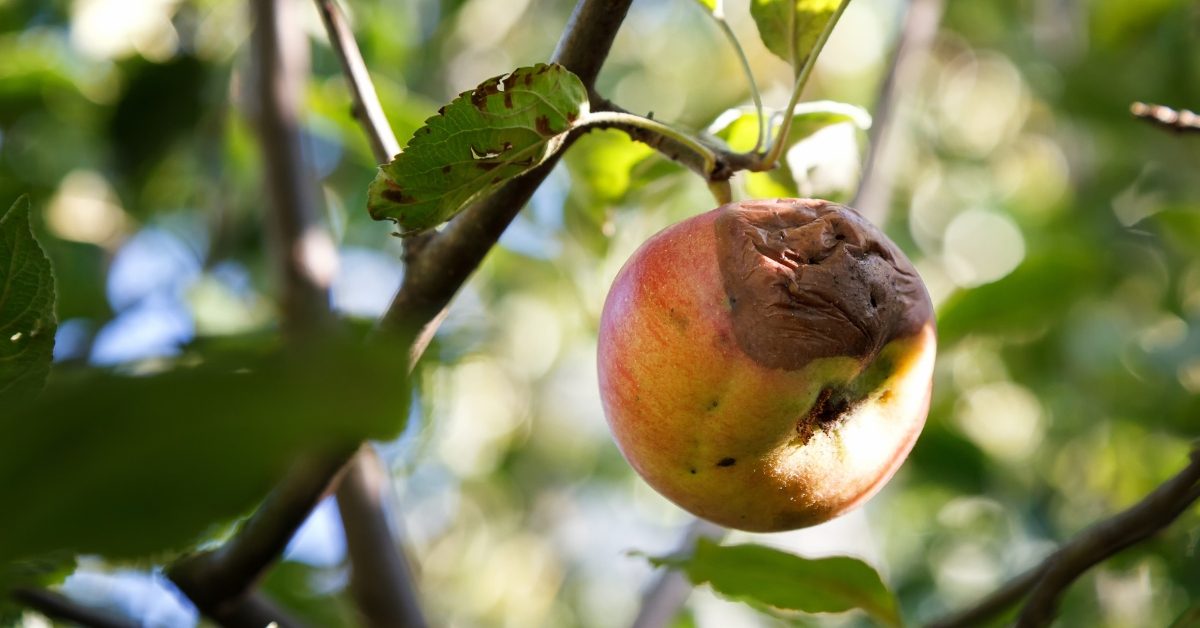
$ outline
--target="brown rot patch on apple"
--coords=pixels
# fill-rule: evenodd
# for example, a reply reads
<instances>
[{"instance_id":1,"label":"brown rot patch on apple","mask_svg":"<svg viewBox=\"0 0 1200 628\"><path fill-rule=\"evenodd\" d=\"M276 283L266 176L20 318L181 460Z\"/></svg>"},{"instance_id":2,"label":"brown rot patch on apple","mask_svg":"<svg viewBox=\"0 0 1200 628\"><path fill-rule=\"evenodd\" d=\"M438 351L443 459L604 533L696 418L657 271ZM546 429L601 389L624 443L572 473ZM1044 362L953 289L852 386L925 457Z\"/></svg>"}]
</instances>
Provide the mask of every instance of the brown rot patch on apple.
<instances>
[{"instance_id":1,"label":"brown rot patch on apple","mask_svg":"<svg viewBox=\"0 0 1200 628\"><path fill-rule=\"evenodd\" d=\"M917 335L932 314L923 284L911 264L886 236L850 208L827 201L808 199L782 199L725 205L715 220L718 260L738 345L755 361L770 368L798 370L817 358L852 357L869 363L890 340Z\"/></svg>"},{"instance_id":2,"label":"brown rot patch on apple","mask_svg":"<svg viewBox=\"0 0 1200 628\"><path fill-rule=\"evenodd\" d=\"M799 444L806 444L818 430L825 430L830 429L845 418L857 403L848 398L846 392L829 388L823 388L820 392L811 409L797 421L796 430Z\"/></svg>"}]
</instances>

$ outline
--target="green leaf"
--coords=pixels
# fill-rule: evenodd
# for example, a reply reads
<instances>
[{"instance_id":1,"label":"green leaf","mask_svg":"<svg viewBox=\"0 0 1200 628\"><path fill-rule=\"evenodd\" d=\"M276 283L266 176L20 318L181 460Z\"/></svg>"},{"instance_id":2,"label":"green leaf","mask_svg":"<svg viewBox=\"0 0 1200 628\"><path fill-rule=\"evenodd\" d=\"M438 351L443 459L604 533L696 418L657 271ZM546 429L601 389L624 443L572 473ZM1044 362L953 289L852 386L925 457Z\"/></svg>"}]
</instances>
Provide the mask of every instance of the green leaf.
<instances>
[{"instance_id":1,"label":"green leaf","mask_svg":"<svg viewBox=\"0 0 1200 628\"><path fill-rule=\"evenodd\" d=\"M0 563L58 551L98 554L115 559L137 559L184 548L251 509L298 459L351 452L365 438L392 438L403 426L408 404L403 353L340 347L236 358L227 355L192 366L140 378L90 370L53 378L45 393L32 402L0 412L0 500L8 514L0 538Z\"/></svg>"},{"instance_id":2,"label":"green leaf","mask_svg":"<svg viewBox=\"0 0 1200 628\"><path fill-rule=\"evenodd\" d=\"M695 585L708 583L720 594L749 603L809 613L842 612L858 608L863 610L885 625L900 626L902 622L896 601L873 568L859 560L847 557L807 559L764 546L752 544L722 546L708 539L700 538L691 557L652 558L651 562L660 566L668 566L683 571Z\"/></svg>"},{"instance_id":3,"label":"green leaf","mask_svg":"<svg viewBox=\"0 0 1200 628\"><path fill-rule=\"evenodd\" d=\"M34 237L30 223L30 202L23 196L0 219L0 407L32 397L42 388L51 364L56 327L54 278L50 262Z\"/></svg>"},{"instance_id":4,"label":"green leaf","mask_svg":"<svg viewBox=\"0 0 1200 628\"><path fill-rule=\"evenodd\" d=\"M577 119L588 111L587 91L579 78L561 66L541 64L489 79L473 90L462 94L416 131L404 151L388 164L382 166L369 191L368 208L372 218L394 220L404 233L428 229L449 220L475 199L493 191L507 181L533 169L558 150Z\"/></svg>"},{"instance_id":5,"label":"green leaf","mask_svg":"<svg viewBox=\"0 0 1200 628\"><path fill-rule=\"evenodd\" d=\"M718 10L719 0L695 0L697 3L706 9L711 13L715 14Z\"/></svg>"},{"instance_id":6,"label":"green leaf","mask_svg":"<svg viewBox=\"0 0 1200 628\"><path fill-rule=\"evenodd\" d=\"M791 65L797 75L810 62L810 58L822 46L827 35L826 29L831 29L846 0L752 0L750 10L758 28L763 43L770 51Z\"/></svg>"}]
</instances>

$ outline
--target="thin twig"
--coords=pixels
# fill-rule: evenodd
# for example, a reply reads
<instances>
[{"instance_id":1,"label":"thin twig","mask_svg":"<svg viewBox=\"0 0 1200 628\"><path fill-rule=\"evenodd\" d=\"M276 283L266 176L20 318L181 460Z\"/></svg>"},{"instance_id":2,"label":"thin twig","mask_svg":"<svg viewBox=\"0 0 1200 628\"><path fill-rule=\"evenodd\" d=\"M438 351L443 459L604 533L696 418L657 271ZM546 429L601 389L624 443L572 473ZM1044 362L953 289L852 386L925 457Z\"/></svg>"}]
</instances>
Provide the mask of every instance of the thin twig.
<instances>
[{"instance_id":1,"label":"thin twig","mask_svg":"<svg viewBox=\"0 0 1200 628\"><path fill-rule=\"evenodd\" d=\"M908 92L912 91L918 80L935 38L944 10L945 0L911 0L891 61L876 102L868 146L868 154L852 206L857 208L862 215L880 225L887 221L896 174L892 159L892 145L895 141L897 110Z\"/></svg>"},{"instance_id":2,"label":"thin twig","mask_svg":"<svg viewBox=\"0 0 1200 628\"><path fill-rule=\"evenodd\" d=\"M263 159L269 203L265 212L267 234L274 251L272 257L282 284L281 312L283 327L291 341L306 339L329 326L332 320L328 302L328 290L332 277L335 250L328 233L318 222L317 195L312 185L314 179L304 161L299 118L308 70L307 42L292 3L282 0L253 0L251 4L255 20L252 42L253 46L256 123Z\"/></svg>"},{"instance_id":3,"label":"thin twig","mask_svg":"<svg viewBox=\"0 0 1200 628\"><path fill-rule=\"evenodd\" d=\"M12 591L11 595L16 601L37 611L49 618L90 628L136 628L138 624L129 619L116 616L108 612L83 605L62 594L52 591L41 589L20 588Z\"/></svg>"},{"instance_id":4,"label":"thin twig","mask_svg":"<svg viewBox=\"0 0 1200 628\"><path fill-rule=\"evenodd\" d=\"M348 546L348 552L352 566L351 591L367 626L385 626L397 628L423 628L428 625L422 613L410 565L401 554L386 515L390 510L385 503L389 479L380 460L370 445L364 445L348 466L339 483L337 498Z\"/></svg>"},{"instance_id":5,"label":"thin twig","mask_svg":"<svg viewBox=\"0 0 1200 628\"><path fill-rule=\"evenodd\" d=\"M400 152L400 147L387 119L360 51L343 13L335 0L315 0L331 45L342 67L354 103L353 114L364 130L376 161L381 164L386 163Z\"/></svg>"},{"instance_id":6,"label":"thin twig","mask_svg":"<svg viewBox=\"0 0 1200 628\"><path fill-rule=\"evenodd\" d=\"M1038 565L1013 579L971 607L929 623L929 628L959 628L979 625L1007 610L1028 594L1029 599L1018 626L1040 626L1048 624L1052 618L1057 601L1063 590L1089 569L1126 548L1152 536L1168 526L1200 498L1200 452L1193 451L1190 464L1135 505L1088 528L1063 545Z\"/></svg>"},{"instance_id":7,"label":"thin twig","mask_svg":"<svg viewBox=\"0 0 1200 628\"><path fill-rule=\"evenodd\" d=\"M1133 102L1130 108L1131 114L1137 118L1145 120L1162 128L1179 133L1192 132L1200 132L1200 115L1188 110L1177 110L1161 105Z\"/></svg>"},{"instance_id":8,"label":"thin twig","mask_svg":"<svg viewBox=\"0 0 1200 628\"><path fill-rule=\"evenodd\" d=\"M630 628L661 628L670 624L690 595L693 586L679 569L665 569L644 594L639 611ZM701 537L719 541L729 532L725 528L701 519L695 519L687 528L678 546L680 551L690 551Z\"/></svg>"}]
</instances>

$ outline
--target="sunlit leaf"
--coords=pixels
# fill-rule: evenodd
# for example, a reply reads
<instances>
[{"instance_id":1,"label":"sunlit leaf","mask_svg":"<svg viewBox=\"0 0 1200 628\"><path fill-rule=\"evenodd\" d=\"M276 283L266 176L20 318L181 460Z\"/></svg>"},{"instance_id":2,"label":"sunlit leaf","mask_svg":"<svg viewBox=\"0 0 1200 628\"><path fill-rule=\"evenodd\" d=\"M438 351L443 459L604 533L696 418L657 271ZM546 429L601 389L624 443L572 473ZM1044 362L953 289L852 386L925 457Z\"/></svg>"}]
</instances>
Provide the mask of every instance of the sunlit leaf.
<instances>
[{"instance_id":1,"label":"sunlit leaf","mask_svg":"<svg viewBox=\"0 0 1200 628\"><path fill-rule=\"evenodd\" d=\"M274 485L289 466L301 457L349 452L363 439L394 437L402 427L408 406L404 367L390 353L340 348L236 359L229 356L154 375L136 377L90 371L56 377L36 400L0 414L0 497L7 514L0 539L0 562L57 551L96 554L124 560L185 548L215 527L247 512Z\"/></svg>"},{"instance_id":2,"label":"sunlit leaf","mask_svg":"<svg viewBox=\"0 0 1200 628\"><path fill-rule=\"evenodd\" d=\"M587 90L577 76L555 64L520 68L507 75L491 78L472 91L464 92L416 131L404 151L389 164L382 166L369 192L368 208L373 218L394 220L404 233L430 228L450 219L472 201L540 164L558 150L575 121L588 110Z\"/></svg>"},{"instance_id":3,"label":"sunlit leaf","mask_svg":"<svg viewBox=\"0 0 1200 628\"><path fill-rule=\"evenodd\" d=\"M700 538L691 557L670 557L651 559L654 564L682 570L694 584L708 583L720 594L753 604L762 604L782 609L813 613L826 612L842 612L860 608L889 627L902 625L896 600L875 570L860 560L847 557L807 559L764 546L751 544L722 546L708 539Z\"/></svg>"},{"instance_id":4,"label":"sunlit leaf","mask_svg":"<svg viewBox=\"0 0 1200 628\"><path fill-rule=\"evenodd\" d=\"M750 10L758 28L762 40L767 49L791 65L797 74L809 62L812 55L820 44L825 30L832 27L831 21L835 20L842 4L849 0L752 0Z\"/></svg>"},{"instance_id":5,"label":"sunlit leaf","mask_svg":"<svg viewBox=\"0 0 1200 628\"><path fill-rule=\"evenodd\" d=\"M710 12L714 13L718 10L719 0L694 0L699 4Z\"/></svg>"},{"instance_id":6,"label":"sunlit leaf","mask_svg":"<svg viewBox=\"0 0 1200 628\"><path fill-rule=\"evenodd\" d=\"M0 407L29 398L41 389L50 367L56 331L54 278L50 262L34 237L29 220L30 203L27 198L21 198L0 218Z\"/></svg>"}]
</instances>

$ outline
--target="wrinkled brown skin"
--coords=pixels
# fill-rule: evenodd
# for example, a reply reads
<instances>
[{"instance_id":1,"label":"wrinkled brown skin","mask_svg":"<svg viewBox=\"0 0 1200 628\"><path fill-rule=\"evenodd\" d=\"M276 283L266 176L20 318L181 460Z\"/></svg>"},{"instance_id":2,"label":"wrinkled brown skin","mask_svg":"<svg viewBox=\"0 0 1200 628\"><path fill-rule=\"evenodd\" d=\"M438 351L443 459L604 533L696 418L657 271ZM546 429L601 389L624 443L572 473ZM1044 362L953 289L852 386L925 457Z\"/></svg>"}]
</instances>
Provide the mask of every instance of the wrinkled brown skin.
<instances>
[{"instance_id":1,"label":"wrinkled brown skin","mask_svg":"<svg viewBox=\"0 0 1200 628\"><path fill-rule=\"evenodd\" d=\"M619 272L605 304L600 327L598 362L602 402L616 441L628 461L655 489L691 513L725 526L751 531L780 531L822 523L867 500L895 473L918 437L927 413L936 341L931 301L913 266L891 241L852 209L820 200L782 199L729 204L669 227L646 242Z\"/></svg>"}]
</instances>

